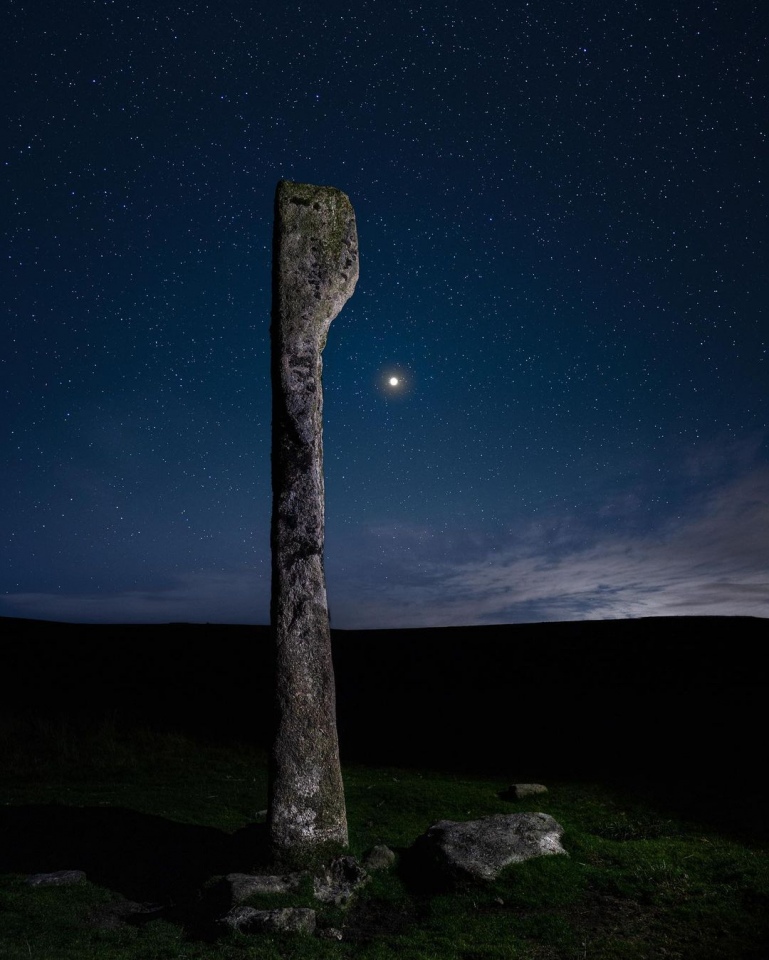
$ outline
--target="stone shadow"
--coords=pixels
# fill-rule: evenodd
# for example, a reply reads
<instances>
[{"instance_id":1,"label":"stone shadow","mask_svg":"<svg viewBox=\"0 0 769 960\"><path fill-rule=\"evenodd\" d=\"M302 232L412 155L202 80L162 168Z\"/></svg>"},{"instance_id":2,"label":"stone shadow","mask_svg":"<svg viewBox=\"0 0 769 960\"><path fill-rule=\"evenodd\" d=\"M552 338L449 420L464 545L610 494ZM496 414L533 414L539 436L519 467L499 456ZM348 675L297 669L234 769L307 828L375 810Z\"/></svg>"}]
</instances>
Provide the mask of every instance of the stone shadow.
<instances>
[{"instance_id":1,"label":"stone shadow","mask_svg":"<svg viewBox=\"0 0 769 960\"><path fill-rule=\"evenodd\" d=\"M195 898L202 885L213 876L234 872L247 872L266 862L266 827L261 824L253 824L231 835L213 828L185 824L122 808L82 807L49 804L0 807L0 873L32 874L70 869L84 870L89 881L109 889L130 900L173 909Z\"/></svg>"}]
</instances>

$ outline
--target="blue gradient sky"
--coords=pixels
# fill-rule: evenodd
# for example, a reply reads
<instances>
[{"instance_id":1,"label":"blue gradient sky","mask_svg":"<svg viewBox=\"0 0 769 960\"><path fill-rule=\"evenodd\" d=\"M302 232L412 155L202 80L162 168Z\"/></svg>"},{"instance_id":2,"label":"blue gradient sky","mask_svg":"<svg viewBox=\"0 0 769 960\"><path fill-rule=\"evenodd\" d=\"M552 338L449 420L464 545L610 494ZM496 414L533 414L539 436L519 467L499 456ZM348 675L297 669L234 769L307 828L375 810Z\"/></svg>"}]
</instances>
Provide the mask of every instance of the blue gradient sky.
<instances>
[{"instance_id":1,"label":"blue gradient sky","mask_svg":"<svg viewBox=\"0 0 769 960\"><path fill-rule=\"evenodd\" d=\"M349 194L358 218L362 273L356 293L332 326L324 357L328 590L335 627L418 626L683 614L769 614L769 447L767 443L767 185L765 20L758 2L477 4L368 2L300 4L75 2L57 7L12 3L4 34L3 153L2 430L0 614L77 621L177 621L267 622L269 597L270 437L269 343L272 200L279 178L335 185Z\"/></svg>"}]
</instances>

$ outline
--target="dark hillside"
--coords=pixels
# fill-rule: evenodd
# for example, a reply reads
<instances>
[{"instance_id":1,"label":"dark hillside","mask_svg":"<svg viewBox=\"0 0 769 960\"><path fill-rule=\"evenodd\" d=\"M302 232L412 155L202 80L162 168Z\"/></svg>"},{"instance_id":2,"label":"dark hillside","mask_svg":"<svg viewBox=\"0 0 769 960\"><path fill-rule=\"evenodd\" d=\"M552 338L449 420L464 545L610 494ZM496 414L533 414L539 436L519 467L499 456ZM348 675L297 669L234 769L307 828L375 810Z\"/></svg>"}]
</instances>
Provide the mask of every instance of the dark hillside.
<instances>
[{"instance_id":1,"label":"dark hillside","mask_svg":"<svg viewBox=\"0 0 769 960\"><path fill-rule=\"evenodd\" d=\"M512 772L520 778L633 771L645 777L732 776L752 767L763 718L767 679L757 654L766 644L766 621L754 618L650 618L646 619L386 631L333 631L341 747L345 761ZM131 625L85 625L6 619L0 621L4 667L0 681L1 713L89 720L109 716L123 722L153 725L226 740L251 740L268 745L271 686L268 627L201 624Z\"/></svg>"}]
</instances>

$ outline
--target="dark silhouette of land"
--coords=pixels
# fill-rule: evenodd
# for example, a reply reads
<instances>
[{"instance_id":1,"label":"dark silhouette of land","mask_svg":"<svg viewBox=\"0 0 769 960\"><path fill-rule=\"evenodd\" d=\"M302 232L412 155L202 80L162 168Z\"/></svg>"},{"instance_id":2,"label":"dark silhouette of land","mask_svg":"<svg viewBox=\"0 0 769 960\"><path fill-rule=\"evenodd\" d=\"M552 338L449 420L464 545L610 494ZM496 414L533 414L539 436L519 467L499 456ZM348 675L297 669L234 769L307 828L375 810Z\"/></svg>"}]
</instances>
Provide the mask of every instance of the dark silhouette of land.
<instances>
[{"instance_id":1,"label":"dark silhouette of land","mask_svg":"<svg viewBox=\"0 0 769 960\"><path fill-rule=\"evenodd\" d=\"M751 786L756 756L762 752L767 679L759 654L766 639L767 620L747 617L683 617L401 630L332 631L341 762L414 767L501 776L513 780L597 779L621 782L648 793L658 790L665 800L693 813L707 809L709 816L743 813L766 821ZM202 624L130 625L87 625L1 618L3 669L0 678L0 715L24 715L89 723L108 717L116 722L177 731L212 740L270 744L272 703L269 627Z\"/></svg>"}]
</instances>

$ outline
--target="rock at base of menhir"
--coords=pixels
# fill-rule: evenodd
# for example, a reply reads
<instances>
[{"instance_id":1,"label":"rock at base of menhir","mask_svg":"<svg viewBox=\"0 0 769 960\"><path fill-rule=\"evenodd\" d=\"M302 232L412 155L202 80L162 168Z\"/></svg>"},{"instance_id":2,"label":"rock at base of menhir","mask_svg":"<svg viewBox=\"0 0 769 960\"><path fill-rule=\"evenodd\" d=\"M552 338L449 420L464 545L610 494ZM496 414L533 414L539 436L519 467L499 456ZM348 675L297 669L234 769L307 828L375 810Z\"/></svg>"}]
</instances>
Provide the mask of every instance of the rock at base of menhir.
<instances>
[{"instance_id":1,"label":"rock at base of menhir","mask_svg":"<svg viewBox=\"0 0 769 960\"><path fill-rule=\"evenodd\" d=\"M546 793L548 792L547 787L541 784L533 783L517 783L510 786L499 794L500 798L506 800L515 800Z\"/></svg>"},{"instance_id":2,"label":"rock at base of menhir","mask_svg":"<svg viewBox=\"0 0 769 960\"><path fill-rule=\"evenodd\" d=\"M31 886L54 886L73 885L85 882L86 878L85 872L78 870L62 870L48 873L40 873L28 876L25 882Z\"/></svg>"},{"instance_id":3,"label":"rock at base of menhir","mask_svg":"<svg viewBox=\"0 0 769 960\"><path fill-rule=\"evenodd\" d=\"M354 857L347 855L335 858L313 881L313 893L315 898L324 903L332 903L338 906L345 906L359 888L367 883L369 878L367 873Z\"/></svg>"},{"instance_id":4,"label":"rock at base of menhir","mask_svg":"<svg viewBox=\"0 0 769 960\"><path fill-rule=\"evenodd\" d=\"M221 921L232 929L246 934L284 932L310 934L314 933L316 924L316 914L314 910L307 908L286 908L271 910L259 910L246 906L240 906L233 908Z\"/></svg>"},{"instance_id":5,"label":"rock at base of menhir","mask_svg":"<svg viewBox=\"0 0 769 960\"><path fill-rule=\"evenodd\" d=\"M438 876L452 881L493 880L506 866L540 856L567 853L559 842L564 830L550 815L543 813L518 813L509 815L501 814L469 822L440 821L429 828L415 843L414 851Z\"/></svg>"}]
</instances>

